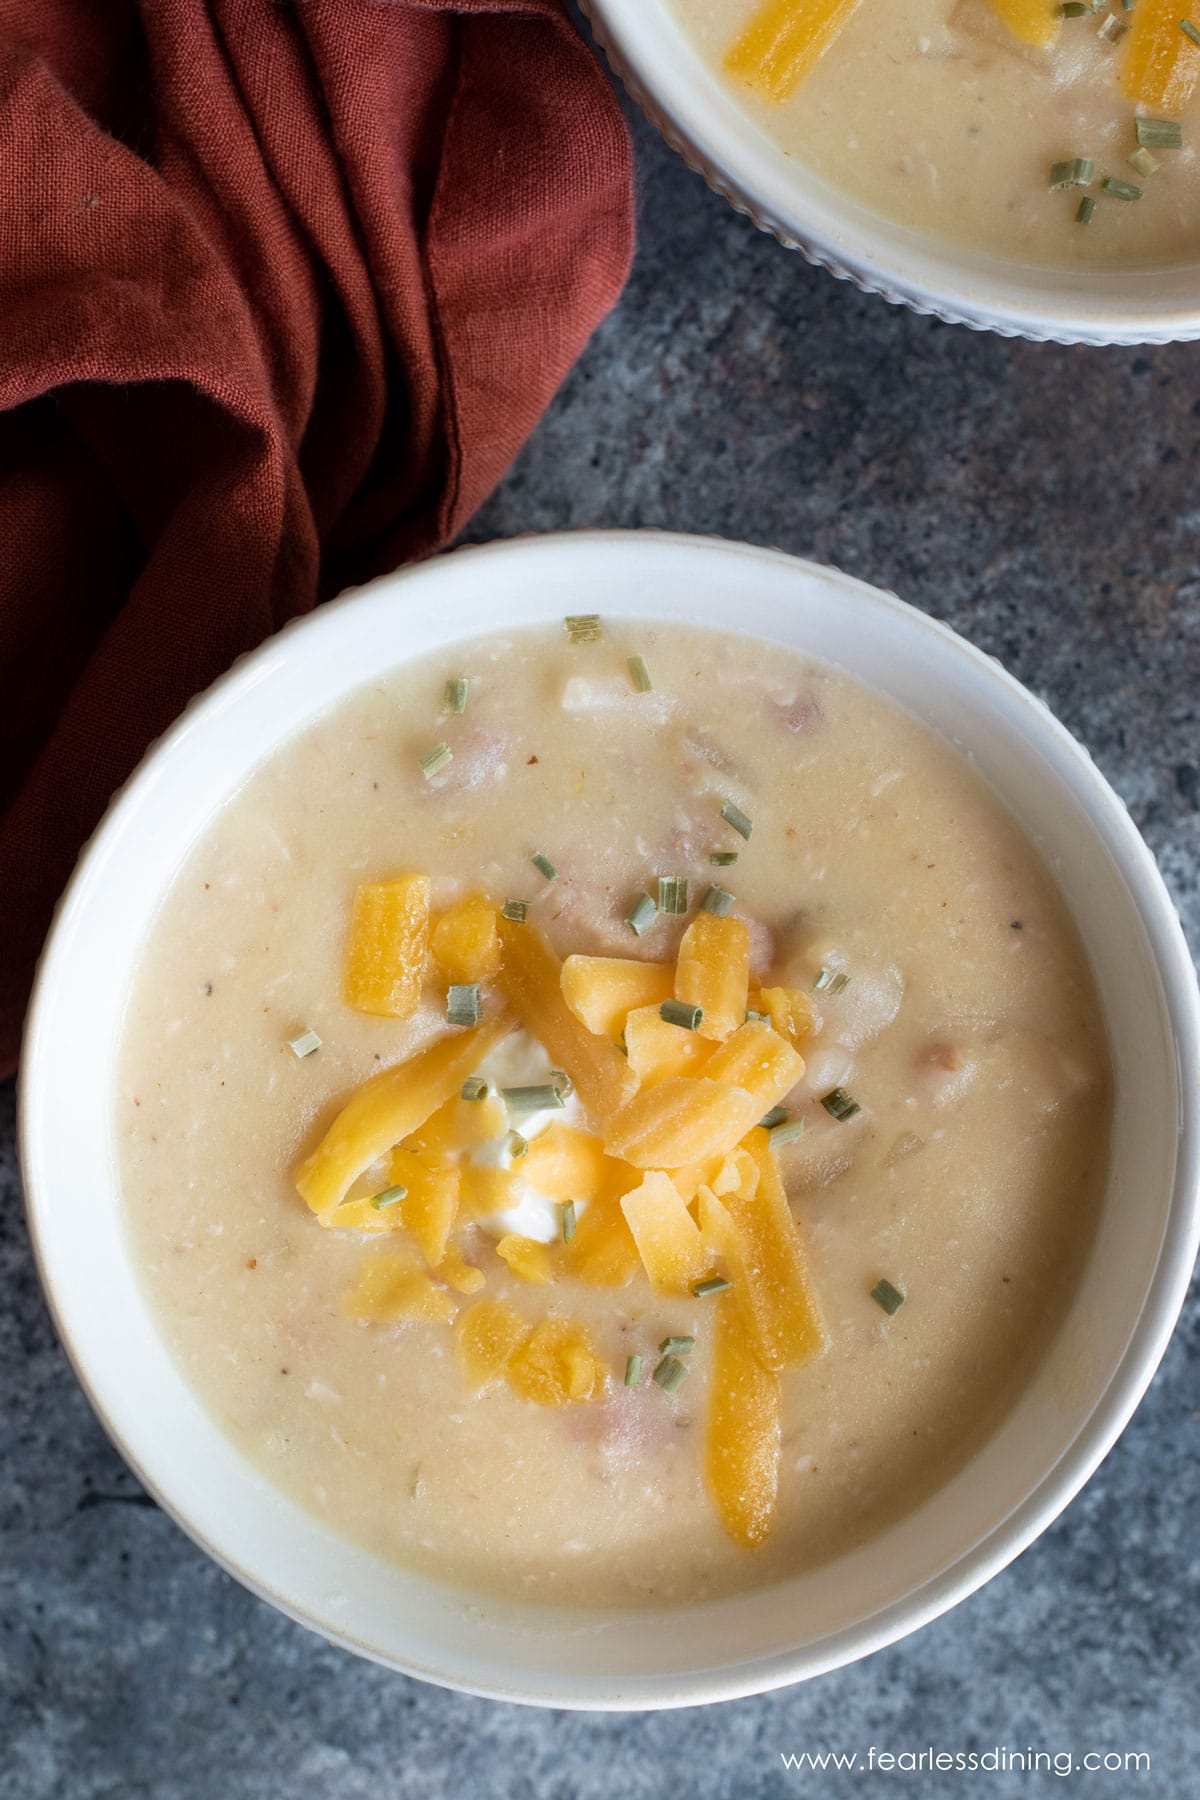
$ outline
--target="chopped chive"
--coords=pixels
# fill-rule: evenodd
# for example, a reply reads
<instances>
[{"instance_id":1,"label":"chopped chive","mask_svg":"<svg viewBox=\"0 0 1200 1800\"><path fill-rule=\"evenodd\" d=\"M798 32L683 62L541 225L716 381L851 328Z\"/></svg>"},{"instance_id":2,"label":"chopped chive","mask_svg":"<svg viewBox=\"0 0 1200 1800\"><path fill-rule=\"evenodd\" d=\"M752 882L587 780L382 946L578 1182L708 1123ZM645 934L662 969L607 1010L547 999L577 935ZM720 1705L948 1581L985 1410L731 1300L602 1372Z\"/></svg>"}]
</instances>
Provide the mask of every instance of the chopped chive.
<instances>
[{"instance_id":1,"label":"chopped chive","mask_svg":"<svg viewBox=\"0 0 1200 1800\"><path fill-rule=\"evenodd\" d=\"M770 1022L770 1014L753 1009L747 1008L745 1015L745 1022Z\"/></svg>"},{"instance_id":2,"label":"chopped chive","mask_svg":"<svg viewBox=\"0 0 1200 1800\"><path fill-rule=\"evenodd\" d=\"M1162 165L1149 149L1141 147L1131 153L1127 160L1142 177L1149 177L1156 173Z\"/></svg>"},{"instance_id":3,"label":"chopped chive","mask_svg":"<svg viewBox=\"0 0 1200 1800\"><path fill-rule=\"evenodd\" d=\"M1181 123L1175 120L1163 120L1138 117L1135 121L1135 129L1138 145L1155 149L1177 149L1182 147L1183 139Z\"/></svg>"},{"instance_id":4,"label":"chopped chive","mask_svg":"<svg viewBox=\"0 0 1200 1800\"><path fill-rule=\"evenodd\" d=\"M568 637L572 644L582 644L598 641L601 636L600 616L597 614L567 615L564 622Z\"/></svg>"},{"instance_id":5,"label":"chopped chive","mask_svg":"<svg viewBox=\"0 0 1200 1800\"><path fill-rule=\"evenodd\" d=\"M775 1105L759 1120L759 1127L769 1131L787 1120L790 1116L787 1109L780 1105Z\"/></svg>"},{"instance_id":6,"label":"chopped chive","mask_svg":"<svg viewBox=\"0 0 1200 1800\"><path fill-rule=\"evenodd\" d=\"M645 693L653 690L653 683L644 656L636 655L628 659L627 664L631 685L635 693Z\"/></svg>"},{"instance_id":7,"label":"chopped chive","mask_svg":"<svg viewBox=\"0 0 1200 1800\"><path fill-rule=\"evenodd\" d=\"M1102 189L1114 198L1124 201L1137 201L1143 196L1143 189L1138 186L1113 177L1103 177L1100 184Z\"/></svg>"},{"instance_id":8,"label":"chopped chive","mask_svg":"<svg viewBox=\"0 0 1200 1800\"><path fill-rule=\"evenodd\" d=\"M723 803L721 809L721 817L727 823L745 840L749 840L752 834L753 822L749 816L728 797Z\"/></svg>"},{"instance_id":9,"label":"chopped chive","mask_svg":"<svg viewBox=\"0 0 1200 1800\"><path fill-rule=\"evenodd\" d=\"M692 1292L694 1296L700 1298L709 1296L728 1289L732 1284L726 1277L715 1275L692 1285Z\"/></svg>"},{"instance_id":10,"label":"chopped chive","mask_svg":"<svg viewBox=\"0 0 1200 1800\"><path fill-rule=\"evenodd\" d=\"M1097 36L1110 44L1116 45L1129 32L1130 27L1114 14L1109 14L1098 29Z\"/></svg>"},{"instance_id":11,"label":"chopped chive","mask_svg":"<svg viewBox=\"0 0 1200 1800\"><path fill-rule=\"evenodd\" d=\"M528 1141L524 1136L515 1130L510 1130L506 1139L511 1160L515 1161L521 1159L527 1154L529 1146Z\"/></svg>"},{"instance_id":12,"label":"chopped chive","mask_svg":"<svg viewBox=\"0 0 1200 1800\"><path fill-rule=\"evenodd\" d=\"M777 1149L796 1141L803 1136L806 1128L806 1122L803 1116L794 1116L786 1119L769 1130L769 1144L772 1149Z\"/></svg>"},{"instance_id":13,"label":"chopped chive","mask_svg":"<svg viewBox=\"0 0 1200 1800\"><path fill-rule=\"evenodd\" d=\"M660 1355L674 1354L679 1355L685 1355L691 1352L695 1346L694 1336L682 1335L670 1335L663 1339L659 1345L659 1351Z\"/></svg>"},{"instance_id":14,"label":"chopped chive","mask_svg":"<svg viewBox=\"0 0 1200 1800\"><path fill-rule=\"evenodd\" d=\"M449 714L461 715L466 711L469 683L466 677L453 677L447 679L444 691L443 710Z\"/></svg>"},{"instance_id":15,"label":"chopped chive","mask_svg":"<svg viewBox=\"0 0 1200 1800\"><path fill-rule=\"evenodd\" d=\"M506 921L522 923L526 922L528 903L519 899L507 898L504 903L502 910L502 916Z\"/></svg>"},{"instance_id":16,"label":"chopped chive","mask_svg":"<svg viewBox=\"0 0 1200 1800\"><path fill-rule=\"evenodd\" d=\"M561 1069L552 1069L550 1079L557 1092L564 1101L574 1092L574 1084L568 1073Z\"/></svg>"},{"instance_id":17,"label":"chopped chive","mask_svg":"<svg viewBox=\"0 0 1200 1800\"><path fill-rule=\"evenodd\" d=\"M1133 11L1135 6L1135 0L1120 0L1124 11Z\"/></svg>"},{"instance_id":18,"label":"chopped chive","mask_svg":"<svg viewBox=\"0 0 1200 1800\"><path fill-rule=\"evenodd\" d=\"M1096 203L1094 199L1086 195L1080 202L1075 215L1076 222L1087 225L1095 212Z\"/></svg>"},{"instance_id":19,"label":"chopped chive","mask_svg":"<svg viewBox=\"0 0 1200 1800\"><path fill-rule=\"evenodd\" d=\"M624 1380L624 1386L631 1387L640 1385L642 1380L644 1367L644 1358L641 1354L633 1353L627 1357Z\"/></svg>"},{"instance_id":20,"label":"chopped chive","mask_svg":"<svg viewBox=\"0 0 1200 1800\"><path fill-rule=\"evenodd\" d=\"M827 992L832 995L840 994L849 984L851 978L845 973L822 966L813 983L813 992Z\"/></svg>"},{"instance_id":21,"label":"chopped chive","mask_svg":"<svg viewBox=\"0 0 1200 1800\"><path fill-rule=\"evenodd\" d=\"M447 1022L459 1026L473 1026L478 1024L481 1014L480 988L478 983L465 984L450 984L447 995Z\"/></svg>"},{"instance_id":22,"label":"chopped chive","mask_svg":"<svg viewBox=\"0 0 1200 1800\"><path fill-rule=\"evenodd\" d=\"M488 1082L484 1078L477 1076L471 1076L464 1081L460 1090L462 1099L469 1102L475 1102L482 1101L488 1094Z\"/></svg>"},{"instance_id":23,"label":"chopped chive","mask_svg":"<svg viewBox=\"0 0 1200 1800\"><path fill-rule=\"evenodd\" d=\"M558 871L554 864L541 851L532 855L530 859L532 863L547 880L553 882L557 877Z\"/></svg>"},{"instance_id":24,"label":"chopped chive","mask_svg":"<svg viewBox=\"0 0 1200 1800\"><path fill-rule=\"evenodd\" d=\"M1181 32L1194 44L1200 47L1200 30L1189 20L1182 20L1179 25Z\"/></svg>"},{"instance_id":25,"label":"chopped chive","mask_svg":"<svg viewBox=\"0 0 1200 1800\"><path fill-rule=\"evenodd\" d=\"M634 903L626 917L625 923L639 936L643 935L657 917L658 909L654 900L648 893L642 892Z\"/></svg>"},{"instance_id":26,"label":"chopped chive","mask_svg":"<svg viewBox=\"0 0 1200 1800\"><path fill-rule=\"evenodd\" d=\"M516 1112L529 1112L547 1109L562 1109L566 1098L554 1081L544 1083L500 1088L500 1093L510 1110Z\"/></svg>"},{"instance_id":27,"label":"chopped chive","mask_svg":"<svg viewBox=\"0 0 1200 1800\"><path fill-rule=\"evenodd\" d=\"M398 1203L407 1197L408 1190L405 1186L397 1184L389 1187L372 1197L370 1204L375 1210L384 1210Z\"/></svg>"},{"instance_id":28,"label":"chopped chive","mask_svg":"<svg viewBox=\"0 0 1200 1800\"><path fill-rule=\"evenodd\" d=\"M1057 16L1064 18L1076 18L1089 14L1092 10L1091 6L1086 4L1081 0L1065 0L1056 8Z\"/></svg>"},{"instance_id":29,"label":"chopped chive","mask_svg":"<svg viewBox=\"0 0 1200 1800\"><path fill-rule=\"evenodd\" d=\"M666 1355L653 1370L652 1380L666 1392L671 1393L675 1392L687 1378L689 1373L687 1365L679 1358L673 1355Z\"/></svg>"},{"instance_id":30,"label":"chopped chive","mask_svg":"<svg viewBox=\"0 0 1200 1800\"><path fill-rule=\"evenodd\" d=\"M735 896L719 884L713 884L707 891L701 903L701 910L719 917L727 917L736 903Z\"/></svg>"},{"instance_id":31,"label":"chopped chive","mask_svg":"<svg viewBox=\"0 0 1200 1800\"><path fill-rule=\"evenodd\" d=\"M321 1047L322 1041L318 1034L309 1027L287 1041L289 1046L297 1057L301 1059L306 1058Z\"/></svg>"},{"instance_id":32,"label":"chopped chive","mask_svg":"<svg viewBox=\"0 0 1200 1800\"><path fill-rule=\"evenodd\" d=\"M419 759L419 765L426 779L430 780L447 768L453 759L453 753L448 744L444 742L440 742L422 754Z\"/></svg>"},{"instance_id":33,"label":"chopped chive","mask_svg":"<svg viewBox=\"0 0 1200 1800\"><path fill-rule=\"evenodd\" d=\"M688 881L686 877L670 876L661 876L658 881L658 892L657 905L660 912L666 915L682 915L688 911Z\"/></svg>"},{"instance_id":34,"label":"chopped chive","mask_svg":"<svg viewBox=\"0 0 1200 1800\"><path fill-rule=\"evenodd\" d=\"M821 1098L821 1104L829 1114L840 1122L844 1122L856 1115L862 1110L845 1088L837 1086Z\"/></svg>"},{"instance_id":35,"label":"chopped chive","mask_svg":"<svg viewBox=\"0 0 1200 1800\"><path fill-rule=\"evenodd\" d=\"M709 859L710 865L718 867L727 867L737 863L739 855L738 851L726 850L712 852Z\"/></svg>"},{"instance_id":36,"label":"chopped chive","mask_svg":"<svg viewBox=\"0 0 1200 1800\"><path fill-rule=\"evenodd\" d=\"M703 1010L700 1006L690 1004L674 999L668 999L660 1004L660 1017L666 1022L692 1032L697 1031L703 1019Z\"/></svg>"},{"instance_id":37,"label":"chopped chive","mask_svg":"<svg viewBox=\"0 0 1200 1800\"><path fill-rule=\"evenodd\" d=\"M885 1278L883 1278L872 1288L870 1296L889 1316L894 1315L904 1303L906 1296Z\"/></svg>"},{"instance_id":38,"label":"chopped chive","mask_svg":"<svg viewBox=\"0 0 1200 1800\"><path fill-rule=\"evenodd\" d=\"M560 1215L560 1228L561 1238L564 1243L569 1243L575 1235L576 1225L576 1202L568 1201L561 1204L559 1209Z\"/></svg>"},{"instance_id":39,"label":"chopped chive","mask_svg":"<svg viewBox=\"0 0 1200 1800\"><path fill-rule=\"evenodd\" d=\"M1073 157L1051 165L1048 185L1051 191L1089 185L1094 176L1094 159L1087 157Z\"/></svg>"}]
</instances>

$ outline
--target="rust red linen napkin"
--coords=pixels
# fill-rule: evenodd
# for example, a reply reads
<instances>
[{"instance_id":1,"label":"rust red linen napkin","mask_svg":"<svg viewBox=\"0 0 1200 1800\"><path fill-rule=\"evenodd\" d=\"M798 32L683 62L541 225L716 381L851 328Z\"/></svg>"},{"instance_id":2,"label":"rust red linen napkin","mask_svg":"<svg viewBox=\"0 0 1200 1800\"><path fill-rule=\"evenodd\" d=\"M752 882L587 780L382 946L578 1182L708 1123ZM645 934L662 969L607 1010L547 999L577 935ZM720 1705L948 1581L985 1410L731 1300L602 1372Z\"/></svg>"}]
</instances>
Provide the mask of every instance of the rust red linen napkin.
<instances>
[{"instance_id":1,"label":"rust red linen napkin","mask_svg":"<svg viewBox=\"0 0 1200 1800\"><path fill-rule=\"evenodd\" d=\"M188 699L275 627L343 587L444 545L497 481L623 282L632 246L631 166L626 132L604 76L555 0L0 0L0 1075L12 1070L32 969L57 896L110 794Z\"/></svg>"}]
</instances>

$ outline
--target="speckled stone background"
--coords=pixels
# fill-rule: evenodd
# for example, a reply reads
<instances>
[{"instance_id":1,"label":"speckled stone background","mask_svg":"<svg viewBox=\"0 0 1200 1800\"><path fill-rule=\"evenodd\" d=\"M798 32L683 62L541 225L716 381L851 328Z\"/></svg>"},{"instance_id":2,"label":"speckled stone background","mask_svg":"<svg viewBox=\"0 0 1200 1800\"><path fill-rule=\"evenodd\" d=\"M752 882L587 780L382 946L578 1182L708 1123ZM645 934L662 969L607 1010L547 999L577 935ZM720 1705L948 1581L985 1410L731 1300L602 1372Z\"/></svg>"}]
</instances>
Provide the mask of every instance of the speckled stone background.
<instances>
[{"instance_id":1,"label":"speckled stone background","mask_svg":"<svg viewBox=\"0 0 1200 1800\"><path fill-rule=\"evenodd\" d=\"M1200 1310L1193 1299L1151 1392L1121 1443L1070 1511L1013 1567L949 1616L871 1661L771 1697L674 1715L599 1717L528 1712L438 1692L350 1659L276 1615L211 1566L139 1490L97 1427L57 1347L34 1282L20 1213L11 1089L0 1089L0 1432L0 1793L8 1800L398 1800L461 1795L657 1799L662 1795L1033 1795L1059 1792L1188 1800L1200 1793L1200 1398ZM1195 944L1200 943L1200 349L1086 351L1004 342L901 313L809 269L727 210L638 123L641 248L631 284L509 478L472 527L471 538L586 525L649 525L726 534L827 559L944 617L1040 693L1093 752L1156 850ZM864 1751L872 1744L892 1750L1149 1751L1149 1775L789 1775L781 1752Z\"/></svg>"}]
</instances>

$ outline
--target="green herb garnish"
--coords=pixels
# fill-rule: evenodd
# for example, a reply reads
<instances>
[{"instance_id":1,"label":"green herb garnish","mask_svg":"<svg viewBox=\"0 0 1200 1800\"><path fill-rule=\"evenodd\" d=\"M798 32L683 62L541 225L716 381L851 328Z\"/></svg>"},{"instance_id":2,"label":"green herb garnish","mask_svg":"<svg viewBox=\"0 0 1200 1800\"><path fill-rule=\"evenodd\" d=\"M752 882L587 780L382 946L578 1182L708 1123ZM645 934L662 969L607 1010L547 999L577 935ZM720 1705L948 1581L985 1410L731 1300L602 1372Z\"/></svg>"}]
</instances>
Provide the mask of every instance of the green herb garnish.
<instances>
[{"instance_id":1,"label":"green herb garnish","mask_svg":"<svg viewBox=\"0 0 1200 1800\"><path fill-rule=\"evenodd\" d=\"M288 1044L296 1056L301 1059L308 1057L321 1047L322 1041L318 1034L310 1028L306 1029L288 1040Z\"/></svg>"},{"instance_id":2,"label":"green herb garnish","mask_svg":"<svg viewBox=\"0 0 1200 1800\"><path fill-rule=\"evenodd\" d=\"M1100 183L1101 188L1112 197L1124 201L1137 201L1143 196L1143 189L1138 186L1113 177L1103 177Z\"/></svg>"},{"instance_id":3,"label":"green herb garnish","mask_svg":"<svg viewBox=\"0 0 1200 1800\"><path fill-rule=\"evenodd\" d=\"M813 983L813 992L827 992L831 995L838 995L849 985L850 977L845 973L822 966Z\"/></svg>"},{"instance_id":4,"label":"green herb garnish","mask_svg":"<svg viewBox=\"0 0 1200 1800\"><path fill-rule=\"evenodd\" d=\"M407 1197L408 1190L405 1186L397 1184L389 1187L372 1197L370 1203L375 1210L384 1210L398 1203Z\"/></svg>"},{"instance_id":5,"label":"green herb garnish","mask_svg":"<svg viewBox=\"0 0 1200 1800\"><path fill-rule=\"evenodd\" d=\"M703 1010L700 1006L688 1004L677 999L668 999L660 1004L660 1017L666 1022L692 1032L697 1031L703 1019Z\"/></svg>"},{"instance_id":6,"label":"green herb garnish","mask_svg":"<svg viewBox=\"0 0 1200 1800\"><path fill-rule=\"evenodd\" d=\"M775 1105L759 1120L759 1127L769 1131L774 1127L781 1124L789 1118L788 1110L780 1105Z\"/></svg>"},{"instance_id":7,"label":"green herb garnish","mask_svg":"<svg viewBox=\"0 0 1200 1800\"><path fill-rule=\"evenodd\" d=\"M577 1220L576 1215L576 1202L568 1201L561 1204L559 1209L560 1217L560 1232L563 1243L569 1243L575 1234Z\"/></svg>"},{"instance_id":8,"label":"green herb garnish","mask_svg":"<svg viewBox=\"0 0 1200 1800\"><path fill-rule=\"evenodd\" d=\"M644 1366L644 1358L641 1354L633 1353L627 1357L624 1380L624 1386L633 1387L641 1384Z\"/></svg>"},{"instance_id":9,"label":"green herb garnish","mask_svg":"<svg viewBox=\"0 0 1200 1800\"><path fill-rule=\"evenodd\" d=\"M1127 160L1142 177L1149 177L1158 172L1161 166L1159 161L1148 148L1141 147L1131 153Z\"/></svg>"},{"instance_id":10,"label":"green herb garnish","mask_svg":"<svg viewBox=\"0 0 1200 1800\"><path fill-rule=\"evenodd\" d=\"M631 686L636 693L645 693L653 690L653 684L644 656L636 655L628 659L627 664Z\"/></svg>"},{"instance_id":11,"label":"green herb garnish","mask_svg":"<svg viewBox=\"0 0 1200 1800\"><path fill-rule=\"evenodd\" d=\"M528 903L522 900L507 897L502 908L502 917L509 922L526 923Z\"/></svg>"},{"instance_id":12,"label":"green herb garnish","mask_svg":"<svg viewBox=\"0 0 1200 1800\"><path fill-rule=\"evenodd\" d=\"M561 1069L552 1069L550 1079L556 1091L564 1101L574 1092L574 1084L568 1073Z\"/></svg>"},{"instance_id":13,"label":"green herb garnish","mask_svg":"<svg viewBox=\"0 0 1200 1800\"><path fill-rule=\"evenodd\" d=\"M745 840L749 840L752 834L753 822L749 816L728 797L723 803L721 809L721 817L727 823Z\"/></svg>"},{"instance_id":14,"label":"green herb garnish","mask_svg":"<svg viewBox=\"0 0 1200 1800\"><path fill-rule=\"evenodd\" d=\"M719 917L727 917L736 903L736 897L722 886L714 883L707 891L701 903L701 910Z\"/></svg>"},{"instance_id":15,"label":"green herb garnish","mask_svg":"<svg viewBox=\"0 0 1200 1800\"><path fill-rule=\"evenodd\" d=\"M470 1102L482 1101L488 1094L488 1084L485 1078L476 1076L471 1076L464 1081L460 1091L462 1100Z\"/></svg>"},{"instance_id":16,"label":"green herb garnish","mask_svg":"<svg viewBox=\"0 0 1200 1800\"><path fill-rule=\"evenodd\" d=\"M691 1352L695 1346L695 1340L693 1336L687 1335L669 1335L660 1342L659 1349L660 1355L672 1354L677 1355L685 1355Z\"/></svg>"},{"instance_id":17,"label":"green herb garnish","mask_svg":"<svg viewBox=\"0 0 1200 1800\"><path fill-rule=\"evenodd\" d=\"M507 1142L510 1158L514 1161L519 1160L527 1154L529 1147L528 1140L520 1133L513 1129L508 1132Z\"/></svg>"},{"instance_id":18,"label":"green herb garnish","mask_svg":"<svg viewBox=\"0 0 1200 1800\"><path fill-rule=\"evenodd\" d=\"M895 1314L904 1303L906 1296L885 1278L881 1278L871 1291L871 1298L890 1316Z\"/></svg>"},{"instance_id":19,"label":"green herb garnish","mask_svg":"<svg viewBox=\"0 0 1200 1800\"><path fill-rule=\"evenodd\" d=\"M1189 20L1182 20L1179 25L1180 31L1194 44L1200 47L1200 30Z\"/></svg>"},{"instance_id":20,"label":"green herb garnish","mask_svg":"<svg viewBox=\"0 0 1200 1800\"><path fill-rule=\"evenodd\" d=\"M686 877L670 876L663 876L658 878L658 893L657 902L658 910L665 915L681 915L686 913L688 908L688 881Z\"/></svg>"},{"instance_id":21,"label":"green herb garnish","mask_svg":"<svg viewBox=\"0 0 1200 1800\"><path fill-rule=\"evenodd\" d=\"M466 711L469 683L466 677L453 677L447 679L444 692L443 710L449 714L461 715Z\"/></svg>"},{"instance_id":22,"label":"green herb garnish","mask_svg":"<svg viewBox=\"0 0 1200 1800\"><path fill-rule=\"evenodd\" d=\"M671 1393L675 1392L687 1378L689 1373L687 1365L679 1358L673 1355L666 1355L653 1370L652 1380L666 1392Z\"/></svg>"},{"instance_id":23,"label":"green herb garnish","mask_svg":"<svg viewBox=\"0 0 1200 1800\"><path fill-rule=\"evenodd\" d=\"M1080 202L1075 215L1077 223L1085 224L1089 223L1095 211L1096 203L1094 199L1086 195Z\"/></svg>"},{"instance_id":24,"label":"green herb garnish","mask_svg":"<svg viewBox=\"0 0 1200 1800\"><path fill-rule=\"evenodd\" d=\"M466 984L451 984L448 989L446 1014L448 1023L458 1026L473 1026L478 1024L481 1014L481 1001L479 983Z\"/></svg>"},{"instance_id":25,"label":"green herb garnish","mask_svg":"<svg viewBox=\"0 0 1200 1800\"><path fill-rule=\"evenodd\" d=\"M695 1297L701 1298L716 1294L729 1288L732 1284L726 1277L715 1275L692 1285L692 1292Z\"/></svg>"},{"instance_id":26,"label":"green herb garnish","mask_svg":"<svg viewBox=\"0 0 1200 1800\"><path fill-rule=\"evenodd\" d=\"M1094 159L1087 157L1073 157L1051 165L1048 185L1051 191L1089 185L1094 176Z\"/></svg>"},{"instance_id":27,"label":"green herb garnish","mask_svg":"<svg viewBox=\"0 0 1200 1800\"><path fill-rule=\"evenodd\" d=\"M547 880L551 882L557 879L558 871L549 858L539 851L533 854L530 859L532 863Z\"/></svg>"},{"instance_id":28,"label":"green herb garnish","mask_svg":"<svg viewBox=\"0 0 1200 1800\"><path fill-rule=\"evenodd\" d=\"M1135 131L1138 145L1154 149L1178 149L1182 147L1183 140L1182 127L1179 121L1154 119L1139 117L1135 119Z\"/></svg>"},{"instance_id":29,"label":"green herb garnish","mask_svg":"<svg viewBox=\"0 0 1200 1800\"><path fill-rule=\"evenodd\" d=\"M561 1109L565 1102L565 1096L554 1082L500 1088L500 1093L509 1109L514 1112L530 1112L545 1109Z\"/></svg>"},{"instance_id":30,"label":"green herb garnish","mask_svg":"<svg viewBox=\"0 0 1200 1800\"><path fill-rule=\"evenodd\" d=\"M837 1086L821 1098L821 1104L829 1114L840 1122L845 1122L863 1110L844 1087Z\"/></svg>"},{"instance_id":31,"label":"green herb garnish","mask_svg":"<svg viewBox=\"0 0 1200 1800\"><path fill-rule=\"evenodd\" d=\"M564 622L569 639L572 644L582 644L598 641L601 636L601 628L600 615L596 614L567 615Z\"/></svg>"},{"instance_id":32,"label":"green herb garnish","mask_svg":"<svg viewBox=\"0 0 1200 1800\"><path fill-rule=\"evenodd\" d=\"M426 779L430 780L449 766L453 759L453 753L448 744L442 741L419 756L419 765Z\"/></svg>"},{"instance_id":33,"label":"green herb garnish","mask_svg":"<svg viewBox=\"0 0 1200 1800\"><path fill-rule=\"evenodd\" d=\"M738 851L723 850L711 852L709 860L711 865L718 867L727 867L737 863L739 855Z\"/></svg>"},{"instance_id":34,"label":"green herb garnish","mask_svg":"<svg viewBox=\"0 0 1200 1800\"><path fill-rule=\"evenodd\" d=\"M1115 45L1129 32L1130 27L1113 14L1109 14L1098 29L1097 36L1110 44Z\"/></svg>"},{"instance_id":35,"label":"green herb garnish","mask_svg":"<svg viewBox=\"0 0 1200 1800\"><path fill-rule=\"evenodd\" d=\"M1065 0L1056 9L1057 16L1066 19L1080 17L1091 13L1092 7L1081 0Z\"/></svg>"},{"instance_id":36,"label":"green herb garnish","mask_svg":"<svg viewBox=\"0 0 1200 1800\"><path fill-rule=\"evenodd\" d=\"M769 1130L769 1141L771 1149L776 1149L796 1141L803 1136L806 1128L806 1122L803 1116L787 1117Z\"/></svg>"},{"instance_id":37,"label":"green herb garnish","mask_svg":"<svg viewBox=\"0 0 1200 1800\"><path fill-rule=\"evenodd\" d=\"M639 936L643 935L657 917L658 909L654 899L647 893L643 892L637 898L626 917L625 923Z\"/></svg>"}]
</instances>

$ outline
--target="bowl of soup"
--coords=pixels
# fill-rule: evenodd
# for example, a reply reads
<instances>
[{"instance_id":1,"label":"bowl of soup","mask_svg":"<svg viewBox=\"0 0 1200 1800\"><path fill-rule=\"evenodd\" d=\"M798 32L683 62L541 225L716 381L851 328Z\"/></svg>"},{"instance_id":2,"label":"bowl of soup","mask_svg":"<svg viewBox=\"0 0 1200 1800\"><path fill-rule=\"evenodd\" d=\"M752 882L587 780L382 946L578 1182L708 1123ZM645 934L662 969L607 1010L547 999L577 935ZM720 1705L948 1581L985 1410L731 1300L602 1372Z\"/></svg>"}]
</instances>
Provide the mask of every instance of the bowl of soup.
<instances>
[{"instance_id":1,"label":"bowl of soup","mask_svg":"<svg viewBox=\"0 0 1200 1800\"><path fill-rule=\"evenodd\" d=\"M1179 923L1148 850L1086 753L1000 666L896 599L823 567L719 541L617 531L475 547L381 580L284 630L192 705L115 801L64 898L38 977L21 1070L21 1155L38 1265L61 1336L94 1408L138 1477L198 1543L256 1593L337 1643L417 1676L496 1698L578 1708L663 1707L743 1695L816 1674L898 1638L968 1593L1026 1546L1078 1489L1122 1429L1162 1354L1186 1287L1197 1238L1197 994Z\"/></svg>"},{"instance_id":2,"label":"bowl of soup","mask_svg":"<svg viewBox=\"0 0 1200 1800\"><path fill-rule=\"evenodd\" d=\"M1200 131L1200 14L1146 0L1063 6L1046 0L875 0L588 0L585 10L616 71L675 148L740 210L812 261L868 290L956 323L1039 339L1100 344L1170 341L1200 336L1200 208L1196 201L1195 160Z\"/></svg>"}]
</instances>

